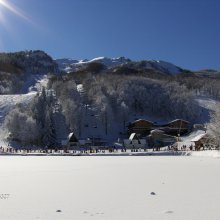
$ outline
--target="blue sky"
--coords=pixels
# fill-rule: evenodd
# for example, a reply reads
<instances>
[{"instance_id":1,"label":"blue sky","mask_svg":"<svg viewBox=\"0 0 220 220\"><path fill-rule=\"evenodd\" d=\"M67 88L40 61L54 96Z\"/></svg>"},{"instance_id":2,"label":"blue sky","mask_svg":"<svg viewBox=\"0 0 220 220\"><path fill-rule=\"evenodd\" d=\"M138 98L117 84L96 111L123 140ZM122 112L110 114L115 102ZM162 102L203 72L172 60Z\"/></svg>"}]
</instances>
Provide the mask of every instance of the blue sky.
<instances>
[{"instance_id":1,"label":"blue sky","mask_svg":"<svg viewBox=\"0 0 220 220\"><path fill-rule=\"evenodd\" d=\"M38 49L44 50L55 58L59 58L68 57L76 59L92 58L101 56L114 57L124 56L135 60L150 59L163 60L171 62L184 68L196 70L205 68L220 69L220 0L1 0L14 5L20 13L23 13L29 20L17 15L0 5L0 47L1 51L17 51L21 50Z\"/></svg>"}]
</instances>

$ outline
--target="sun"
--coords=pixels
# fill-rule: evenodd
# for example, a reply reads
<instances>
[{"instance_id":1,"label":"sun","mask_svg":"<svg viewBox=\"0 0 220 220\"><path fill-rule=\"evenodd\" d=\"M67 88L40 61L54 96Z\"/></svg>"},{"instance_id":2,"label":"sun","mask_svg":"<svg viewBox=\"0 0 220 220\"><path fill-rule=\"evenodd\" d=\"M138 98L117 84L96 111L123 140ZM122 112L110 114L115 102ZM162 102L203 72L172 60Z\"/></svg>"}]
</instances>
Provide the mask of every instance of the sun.
<instances>
[{"instance_id":1,"label":"sun","mask_svg":"<svg viewBox=\"0 0 220 220\"><path fill-rule=\"evenodd\" d=\"M0 11L1 17L4 10L5 10L9 11L15 15L16 15L26 20L29 20L27 16L25 16L23 12L18 8L7 0L0 0Z\"/></svg>"},{"instance_id":2,"label":"sun","mask_svg":"<svg viewBox=\"0 0 220 220\"><path fill-rule=\"evenodd\" d=\"M9 10L12 11L13 11L13 7L11 6L7 0L0 0L0 4L1 10L4 8Z\"/></svg>"},{"instance_id":3,"label":"sun","mask_svg":"<svg viewBox=\"0 0 220 220\"><path fill-rule=\"evenodd\" d=\"M0 17L2 14L3 4L4 4L3 0L0 0Z\"/></svg>"},{"instance_id":4,"label":"sun","mask_svg":"<svg viewBox=\"0 0 220 220\"><path fill-rule=\"evenodd\" d=\"M0 24L4 25L5 23L4 9L5 8L4 5L5 4L4 0L0 0Z\"/></svg>"}]
</instances>

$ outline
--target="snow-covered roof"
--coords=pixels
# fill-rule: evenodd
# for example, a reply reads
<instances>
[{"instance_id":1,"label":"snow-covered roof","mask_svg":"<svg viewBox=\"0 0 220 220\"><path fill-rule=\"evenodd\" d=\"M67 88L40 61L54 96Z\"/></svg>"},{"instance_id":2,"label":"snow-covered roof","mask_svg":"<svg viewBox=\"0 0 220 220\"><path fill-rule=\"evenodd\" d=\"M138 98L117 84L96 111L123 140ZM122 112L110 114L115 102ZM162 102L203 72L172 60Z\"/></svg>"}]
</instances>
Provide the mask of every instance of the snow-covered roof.
<instances>
[{"instance_id":1,"label":"snow-covered roof","mask_svg":"<svg viewBox=\"0 0 220 220\"><path fill-rule=\"evenodd\" d=\"M136 123L141 121L145 121L150 123L153 124L153 122L145 119L138 119L133 122L131 123Z\"/></svg>"},{"instance_id":2,"label":"snow-covered roof","mask_svg":"<svg viewBox=\"0 0 220 220\"><path fill-rule=\"evenodd\" d=\"M203 138L206 134L207 133L203 134L200 134L194 137L191 141L191 142L195 142L198 141Z\"/></svg>"},{"instance_id":3,"label":"snow-covered roof","mask_svg":"<svg viewBox=\"0 0 220 220\"><path fill-rule=\"evenodd\" d=\"M151 130L151 134L154 133L163 133L165 132L159 129L153 129L155 130Z\"/></svg>"},{"instance_id":4,"label":"snow-covered roof","mask_svg":"<svg viewBox=\"0 0 220 220\"><path fill-rule=\"evenodd\" d=\"M182 121L188 123L190 122L183 119L176 119L171 121L167 124L172 123L178 121Z\"/></svg>"},{"instance_id":5,"label":"snow-covered roof","mask_svg":"<svg viewBox=\"0 0 220 220\"><path fill-rule=\"evenodd\" d=\"M137 133L132 133L129 138L129 140L138 139L137 135L135 134Z\"/></svg>"},{"instance_id":6,"label":"snow-covered roof","mask_svg":"<svg viewBox=\"0 0 220 220\"><path fill-rule=\"evenodd\" d=\"M69 134L68 137L70 139L74 133L73 132Z\"/></svg>"},{"instance_id":7,"label":"snow-covered roof","mask_svg":"<svg viewBox=\"0 0 220 220\"><path fill-rule=\"evenodd\" d=\"M74 133L75 132L71 132L68 136L68 140L71 142L77 142L77 139Z\"/></svg>"}]
</instances>

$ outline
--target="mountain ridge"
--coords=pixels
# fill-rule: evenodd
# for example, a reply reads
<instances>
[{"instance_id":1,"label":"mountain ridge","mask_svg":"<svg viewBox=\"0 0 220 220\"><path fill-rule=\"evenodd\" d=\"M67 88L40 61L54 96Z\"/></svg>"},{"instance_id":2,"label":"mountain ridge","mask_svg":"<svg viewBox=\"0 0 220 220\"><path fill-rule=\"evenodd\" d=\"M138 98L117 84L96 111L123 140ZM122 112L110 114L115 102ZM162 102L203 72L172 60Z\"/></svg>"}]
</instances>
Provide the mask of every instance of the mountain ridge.
<instances>
[{"instance_id":1,"label":"mountain ridge","mask_svg":"<svg viewBox=\"0 0 220 220\"><path fill-rule=\"evenodd\" d=\"M77 71L86 68L88 64L95 63L99 63L103 64L106 68L110 70L119 67L138 68L140 70L152 70L171 75L176 75L185 72L190 72L194 73L198 76L207 77L220 77L220 71L212 69L190 70L185 69L174 64L173 63L161 60L132 60L123 56L115 58L103 57L98 57L91 59L81 59L63 58L55 59L47 53L41 50L27 50L29 51L8 52L0 52L0 71L3 72L18 73L18 74L26 72L27 73L39 73L45 74L49 72L57 73L61 71L68 73Z\"/></svg>"},{"instance_id":2,"label":"mountain ridge","mask_svg":"<svg viewBox=\"0 0 220 220\"><path fill-rule=\"evenodd\" d=\"M61 70L67 72L74 72L79 70L91 63L96 63L94 62L100 63L104 65L109 69L117 67L122 66L134 64L142 69L151 69L167 73L173 75L178 74L184 71L184 69L173 64L172 63L160 60L146 60L134 61L128 58L122 57L114 58L102 57L98 57L90 60L86 59L84 60L80 60L67 58L57 59L55 60Z\"/></svg>"}]
</instances>

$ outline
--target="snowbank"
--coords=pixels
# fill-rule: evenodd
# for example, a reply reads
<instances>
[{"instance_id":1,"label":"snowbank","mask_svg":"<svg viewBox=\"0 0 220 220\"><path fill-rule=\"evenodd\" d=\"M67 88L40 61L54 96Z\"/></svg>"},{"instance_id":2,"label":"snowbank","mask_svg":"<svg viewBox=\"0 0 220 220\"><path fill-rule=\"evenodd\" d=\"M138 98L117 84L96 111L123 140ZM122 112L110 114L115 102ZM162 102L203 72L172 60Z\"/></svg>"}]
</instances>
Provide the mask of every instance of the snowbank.
<instances>
[{"instance_id":1,"label":"snowbank","mask_svg":"<svg viewBox=\"0 0 220 220\"><path fill-rule=\"evenodd\" d=\"M207 157L220 158L220 151L214 150L210 151L198 151L190 152L190 156L203 157Z\"/></svg>"}]
</instances>

